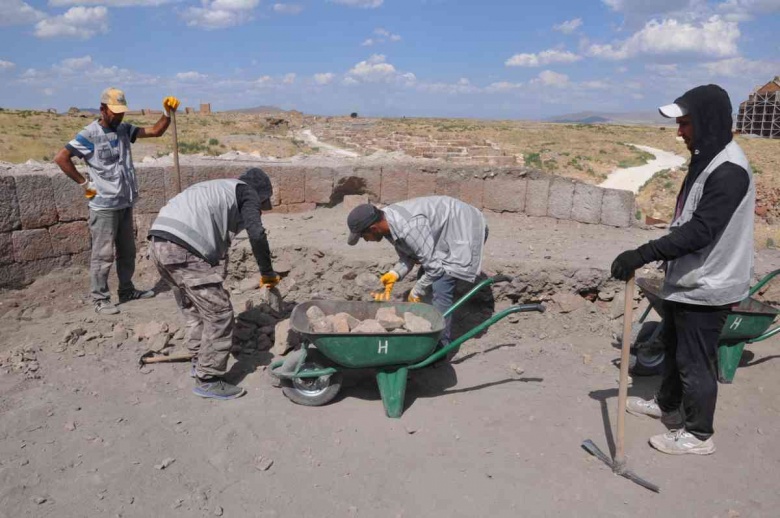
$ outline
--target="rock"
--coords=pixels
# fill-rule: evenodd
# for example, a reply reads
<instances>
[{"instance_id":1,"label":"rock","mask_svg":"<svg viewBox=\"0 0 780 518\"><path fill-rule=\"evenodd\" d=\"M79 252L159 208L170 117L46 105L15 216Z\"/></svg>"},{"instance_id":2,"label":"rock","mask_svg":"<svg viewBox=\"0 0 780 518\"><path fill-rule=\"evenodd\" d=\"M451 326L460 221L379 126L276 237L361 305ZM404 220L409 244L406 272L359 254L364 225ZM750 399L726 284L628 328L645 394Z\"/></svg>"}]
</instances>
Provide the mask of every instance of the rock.
<instances>
[{"instance_id":1,"label":"rock","mask_svg":"<svg viewBox=\"0 0 780 518\"><path fill-rule=\"evenodd\" d=\"M224 511L223 512L223 508L220 506L216 506L214 510L214 515L217 516L222 516Z\"/></svg>"},{"instance_id":2,"label":"rock","mask_svg":"<svg viewBox=\"0 0 780 518\"><path fill-rule=\"evenodd\" d=\"M382 290L383 287L377 276L372 274L366 273L361 273L355 277L354 281L357 286L365 290L376 291Z\"/></svg>"},{"instance_id":3,"label":"rock","mask_svg":"<svg viewBox=\"0 0 780 518\"><path fill-rule=\"evenodd\" d=\"M597 295L598 299L599 300L608 302L614 299L615 294L614 290L600 290Z\"/></svg>"},{"instance_id":4,"label":"rock","mask_svg":"<svg viewBox=\"0 0 780 518\"><path fill-rule=\"evenodd\" d=\"M424 333L432 331L432 325L429 321L410 312L405 312L404 315L405 326L407 330L412 333Z\"/></svg>"},{"instance_id":5,"label":"rock","mask_svg":"<svg viewBox=\"0 0 780 518\"><path fill-rule=\"evenodd\" d=\"M385 328L376 320L372 319L368 319L361 322L361 323L351 330L351 333L380 334L383 334L387 332Z\"/></svg>"},{"instance_id":6,"label":"rock","mask_svg":"<svg viewBox=\"0 0 780 518\"><path fill-rule=\"evenodd\" d=\"M276 324L274 335L275 333L275 338L272 353L276 356L281 356L285 354L290 350L297 347L300 343L300 336L290 328L290 320L286 319Z\"/></svg>"},{"instance_id":7,"label":"rock","mask_svg":"<svg viewBox=\"0 0 780 518\"><path fill-rule=\"evenodd\" d=\"M170 466L171 464L175 462L175 458L174 458L169 457L164 459L161 463L154 465L154 468L158 470L163 470Z\"/></svg>"},{"instance_id":8,"label":"rock","mask_svg":"<svg viewBox=\"0 0 780 518\"><path fill-rule=\"evenodd\" d=\"M261 301L269 307L277 315L284 313L284 297L278 287L267 289L263 289L260 295Z\"/></svg>"},{"instance_id":9,"label":"rock","mask_svg":"<svg viewBox=\"0 0 780 518\"><path fill-rule=\"evenodd\" d=\"M64 429L67 431L71 431L71 432L76 430L76 425L75 421L69 421L64 425Z\"/></svg>"},{"instance_id":10,"label":"rock","mask_svg":"<svg viewBox=\"0 0 780 518\"><path fill-rule=\"evenodd\" d=\"M86 330L79 326L67 329L61 341L62 344L74 344L82 335L86 334Z\"/></svg>"},{"instance_id":11,"label":"rock","mask_svg":"<svg viewBox=\"0 0 780 518\"><path fill-rule=\"evenodd\" d=\"M237 289L239 293L243 293L255 290L259 288L259 284L257 280L252 278L244 279L238 283Z\"/></svg>"},{"instance_id":12,"label":"rock","mask_svg":"<svg viewBox=\"0 0 780 518\"><path fill-rule=\"evenodd\" d=\"M273 265L274 267L274 271L279 274L284 274L288 273L292 270L292 266L289 262L281 261L275 261Z\"/></svg>"},{"instance_id":13,"label":"rock","mask_svg":"<svg viewBox=\"0 0 780 518\"><path fill-rule=\"evenodd\" d=\"M524 369L517 364L516 363L512 363L511 365L510 363L510 369L513 373L517 375L521 375L524 373Z\"/></svg>"},{"instance_id":14,"label":"rock","mask_svg":"<svg viewBox=\"0 0 780 518\"><path fill-rule=\"evenodd\" d=\"M563 293L557 293L552 296L552 301L558 305L561 313L568 313L573 312L585 306L585 300L579 295L571 293L561 292Z\"/></svg>"},{"instance_id":15,"label":"rock","mask_svg":"<svg viewBox=\"0 0 780 518\"><path fill-rule=\"evenodd\" d=\"M611 303L610 308L610 315L612 319L616 319L622 316L624 312L625 300L625 295L623 291L617 293Z\"/></svg>"},{"instance_id":16,"label":"rock","mask_svg":"<svg viewBox=\"0 0 780 518\"><path fill-rule=\"evenodd\" d=\"M151 339L156 336L168 331L168 327L167 323L163 323L155 321L144 323L140 324L135 327L135 334L139 337L143 339Z\"/></svg>"},{"instance_id":17,"label":"rock","mask_svg":"<svg viewBox=\"0 0 780 518\"><path fill-rule=\"evenodd\" d=\"M38 307L33 310L30 314L31 319L34 321L38 321L52 317L53 312L51 308L47 307Z\"/></svg>"},{"instance_id":18,"label":"rock","mask_svg":"<svg viewBox=\"0 0 780 518\"><path fill-rule=\"evenodd\" d=\"M266 457L260 456L256 458L256 464L255 466L257 470L262 471L268 471L272 466L274 462L272 459Z\"/></svg>"},{"instance_id":19,"label":"rock","mask_svg":"<svg viewBox=\"0 0 780 518\"><path fill-rule=\"evenodd\" d=\"M582 356L582 362L584 365L588 365L592 363L592 357L591 355L587 353L583 353Z\"/></svg>"},{"instance_id":20,"label":"rock","mask_svg":"<svg viewBox=\"0 0 780 518\"><path fill-rule=\"evenodd\" d=\"M38 505L40 505L46 502L48 498L37 496L33 498L33 502Z\"/></svg>"},{"instance_id":21,"label":"rock","mask_svg":"<svg viewBox=\"0 0 780 518\"><path fill-rule=\"evenodd\" d=\"M118 346L125 342L129 337L129 333L124 324L120 322L115 325L113 329L113 335L112 333L113 343Z\"/></svg>"},{"instance_id":22,"label":"rock","mask_svg":"<svg viewBox=\"0 0 780 518\"><path fill-rule=\"evenodd\" d=\"M240 321L234 326L232 335L235 340L242 341L247 341L253 338L256 327L243 323Z\"/></svg>"},{"instance_id":23,"label":"rock","mask_svg":"<svg viewBox=\"0 0 780 518\"><path fill-rule=\"evenodd\" d=\"M376 319L388 332L404 326L405 322L404 318L400 317L397 313L395 307L381 307L376 314Z\"/></svg>"},{"instance_id":24,"label":"rock","mask_svg":"<svg viewBox=\"0 0 780 518\"><path fill-rule=\"evenodd\" d=\"M311 331L317 333L330 333L334 332L332 324L326 317L323 311L320 308L313 306L308 308L306 312L307 317Z\"/></svg>"},{"instance_id":25,"label":"rock","mask_svg":"<svg viewBox=\"0 0 780 518\"><path fill-rule=\"evenodd\" d=\"M169 344L170 336L167 332L163 332L150 338L149 343L147 347L148 350L159 353L163 351Z\"/></svg>"},{"instance_id":26,"label":"rock","mask_svg":"<svg viewBox=\"0 0 780 518\"><path fill-rule=\"evenodd\" d=\"M339 333L350 333L350 327L348 319L345 317L349 316L345 313L340 313L336 315L330 315L326 317L332 328L334 332Z\"/></svg>"},{"instance_id":27,"label":"rock","mask_svg":"<svg viewBox=\"0 0 780 518\"><path fill-rule=\"evenodd\" d=\"M175 340L182 340L186 337L186 332L184 328L179 328L173 336L172 339Z\"/></svg>"}]
</instances>

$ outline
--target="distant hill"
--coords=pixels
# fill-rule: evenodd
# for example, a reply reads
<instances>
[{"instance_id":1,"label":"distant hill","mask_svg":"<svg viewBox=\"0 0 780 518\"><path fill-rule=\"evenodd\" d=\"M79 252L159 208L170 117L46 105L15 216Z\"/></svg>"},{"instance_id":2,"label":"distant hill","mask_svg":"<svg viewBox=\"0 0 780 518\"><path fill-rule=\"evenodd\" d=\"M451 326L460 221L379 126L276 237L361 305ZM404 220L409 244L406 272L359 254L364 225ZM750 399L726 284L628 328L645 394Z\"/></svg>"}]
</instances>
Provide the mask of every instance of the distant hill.
<instances>
[{"instance_id":1,"label":"distant hill","mask_svg":"<svg viewBox=\"0 0 780 518\"><path fill-rule=\"evenodd\" d=\"M670 125L674 124L674 120L662 117L657 111L653 112L628 112L618 113L587 111L561 115L545 119L546 122L563 123L596 124L663 124Z\"/></svg>"},{"instance_id":2,"label":"distant hill","mask_svg":"<svg viewBox=\"0 0 780 518\"><path fill-rule=\"evenodd\" d=\"M286 111L277 107L271 106L257 106L257 107L228 110L223 111L223 113L243 113L247 114L270 113L282 113Z\"/></svg>"}]
</instances>

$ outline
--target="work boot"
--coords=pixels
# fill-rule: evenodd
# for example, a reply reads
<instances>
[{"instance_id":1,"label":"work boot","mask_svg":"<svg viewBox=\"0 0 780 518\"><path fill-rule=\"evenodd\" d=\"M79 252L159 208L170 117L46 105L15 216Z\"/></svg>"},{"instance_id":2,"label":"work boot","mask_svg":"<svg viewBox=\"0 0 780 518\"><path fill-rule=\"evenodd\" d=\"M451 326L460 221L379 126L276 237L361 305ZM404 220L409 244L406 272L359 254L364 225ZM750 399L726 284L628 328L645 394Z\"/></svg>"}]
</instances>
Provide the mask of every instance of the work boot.
<instances>
[{"instance_id":1,"label":"work boot","mask_svg":"<svg viewBox=\"0 0 780 518\"><path fill-rule=\"evenodd\" d=\"M104 299L100 300L96 300L94 303L94 308L96 313L103 315L114 315L120 313L119 309L108 299Z\"/></svg>"},{"instance_id":2,"label":"work boot","mask_svg":"<svg viewBox=\"0 0 780 518\"><path fill-rule=\"evenodd\" d=\"M711 437L703 441L692 435L683 428L678 430L668 432L651 437L649 441L650 445L661 452L674 455L690 454L707 455L714 453L716 449Z\"/></svg>"},{"instance_id":3,"label":"work boot","mask_svg":"<svg viewBox=\"0 0 780 518\"><path fill-rule=\"evenodd\" d=\"M196 377L196 385L192 392L199 397L223 400L234 399L243 396L246 391L242 388L231 384L222 379L217 377L204 380Z\"/></svg>"},{"instance_id":4,"label":"work boot","mask_svg":"<svg viewBox=\"0 0 780 518\"><path fill-rule=\"evenodd\" d=\"M672 412L663 412L655 399L649 400L645 400L641 398L632 396L627 398L626 411L632 415L641 416L647 416L655 418L660 418L661 422L673 430L683 428L684 420L679 409Z\"/></svg>"},{"instance_id":5,"label":"work boot","mask_svg":"<svg viewBox=\"0 0 780 518\"><path fill-rule=\"evenodd\" d=\"M132 290L119 293L119 302L120 304L139 299L146 299L155 297L155 292L152 290L139 290L134 288Z\"/></svg>"}]
</instances>

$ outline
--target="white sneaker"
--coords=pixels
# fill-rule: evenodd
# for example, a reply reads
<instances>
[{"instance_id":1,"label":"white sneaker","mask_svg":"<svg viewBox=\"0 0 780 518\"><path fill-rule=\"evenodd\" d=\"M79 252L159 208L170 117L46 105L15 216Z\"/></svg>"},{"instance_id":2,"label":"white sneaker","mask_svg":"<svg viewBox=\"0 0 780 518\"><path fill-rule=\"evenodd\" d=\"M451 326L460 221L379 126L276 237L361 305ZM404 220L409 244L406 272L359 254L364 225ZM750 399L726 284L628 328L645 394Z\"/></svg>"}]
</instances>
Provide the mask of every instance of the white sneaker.
<instances>
[{"instance_id":1,"label":"white sneaker","mask_svg":"<svg viewBox=\"0 0 780 518\"><path fill-rule=\"evenodd\" d=\"M647 416L655 418L660 418L663 423L673 429L678 429L682 427L684 423L683 417L679 409L672 412L663 412L655 399L647 400L637 397L632 396L627 398L626 411L632 415L641 416Z\"/></svg>"},{"instance_id":2,"label":"white sneaker","mask_svg":"<svg viewBox=\"0 0 780 518\"><path fill-rule=\"evenodd\" d=\"M684 428L651 437L649 441L650 445L661 452L674 455L688 454L707 455L714 453L716 449L711 437L704 441L687 432Z\"/></svg>"}]
</instances>

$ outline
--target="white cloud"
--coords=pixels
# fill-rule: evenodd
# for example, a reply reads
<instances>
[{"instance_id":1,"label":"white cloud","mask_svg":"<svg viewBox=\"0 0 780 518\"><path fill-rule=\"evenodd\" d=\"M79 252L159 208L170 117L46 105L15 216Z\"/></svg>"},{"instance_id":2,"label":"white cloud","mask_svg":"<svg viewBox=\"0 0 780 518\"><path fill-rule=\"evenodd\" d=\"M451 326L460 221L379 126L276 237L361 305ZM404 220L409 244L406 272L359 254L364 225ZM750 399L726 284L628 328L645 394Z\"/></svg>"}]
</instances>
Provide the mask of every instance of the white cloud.
<instances>
[{"instance_id":1,"label":"white cloud","mask_svg":"<svg viewBox=\"0 0 780 518\"><path fill-rule=\"evenodd\" d=\"M350 86L359 84L359 82L355 79L351 77L348 76L343 79L342 83L345 85Z\"/></svg>"},{"instance_id":2,"label":"white cloud","mask_svg":"<svg viewBox=\"0 0 780 518\"><path fill-rule=\"evenodd\" d=\"M385 62L386 58L383 54L374 54L367 60L359 62L348 72L348 76L363 82L386 82L395 78L398 73L393 65Z\"/></svg>"},{"instance_id":3,"label":"white cloud","mask_svg":"<svg viewBox=\"0 0 780 518\"><path fill-rule=\"evenodd\" d=\"M402 37L400 35L391 33L391 32L383 28L376 28L373 33L376 36L368 38L361 43L361 46L372 46L378 44L389 42L397 42L402 40Z\"/></svg>"},{"instance_id":4,"label":"white cloud","mask_svg":"<svg viewBox=\"0 0 780 518\"><path fill-rule=\"evenodd\" d=\"M295 83L296 77L297 77L295 73L289 73L285 74L282 80L282 83L286 85L290 85Z\"/></svg>"},{"instance_id":5,"label":"white cloud","mask_svg":"<svg viewBox=\"0 0 780 518\"><path fill-rule=\"evenodd\" d=\"M485 91L491 93L502 93L514 91L521 89L525 85L522 83L515 83L504 81L492 83L485 88Z\"/></svg>"},{"instance_id":6,"label":"white cloud","mask_svg":"<svg viewBox=\"0 0 780 518\"><path fill-rule=\"evenodd\" d=\"M221 29L245 23L253 19L251 12L259 5L259 0L202 0L203 7L191 7L182 12L180 16L184 19L188 26L199 27L209 30Z\"/></svg>"},{"instance_id":7,"label":"white cloud","mask_svg":"<svg viewBox=\"0 0 780 518\"><path fill-rule=\"evenodd\" d=\"M561 32L565 34L570 34L577 30L582 24L581 18L577 18L565 21L560 24L553 25L554 30Z\"/></svg>"},{"instance_id":8,"label":"white cloud","mask_svg":"<svg viewBox=\"0 0 780 518\"><path fill-rule=\"evenodd\" d=\"M52 96L55 92L55 90L51 88L45 88L41 91L47 96Z\"/></svg>"},{"instance_id":9,"label":"white cloud","mask_svg":"<svg viewBox=\"0 0 780 518\"><path fill-rule=\"evenodd\" d=\"M334 3L351 7L355 7L369 9L377 8L382 5L384 0L330 0Z\"/></svg>"},{"instance_id":10,"label":"white cloud","mask_svg":"<svg viewBox=\"0 0 780 518\"><path fill-rule=\"evenodd\" d=\"M526 53L516 54L505 61L505 66L537 67L555 63L573 63L583 58L568 51L561 51L553 49L549 49L535 54Z\"/></svg>"},{"instance_id":11,"label":"white cloud","mask_svg":"<svg viewBox=\"0 0 780 518\"><path fill-rule=\"evenodd\" d=\"M751 19L753 15L762 14L767 14L775 12L780 12L780 1L776 0L728 0L717 6L718 10L727 14L737 20Z\"/></svg>"},{"instance_id":12,"label":"white cloud","mask_svg":"<svg viewBox=\"0 0 780 518\"><path fill-rule=\"evenodd\" d=\"M645 66L646 71L659 75L666 76L673 75L678 73L678 69L677 64L649 64Z\"/></svg>"},{"instance_id":13,"label":"white cloud","mask_svg":"<svg viewBox=\"0 0 780 518\"><path fill-rule=\"evenodd\" d=\"M361 46L371 46L375 44L376 43L374 39L370 38L368 38L361 43Z\"/></svg>"},{"instance_id":14,"label":"white cloud","mask_svg":"<svg viewBox=\"0 0 780 518\"><path fill-rule=\"evenodd\" d=\"M29 24L34 23L46 17L45 13L34 8L21 0L0 0L0 26L5 26Z\"/></svg>"},{"instance_id":15,"label":"white cloud","mask_svg":"<svg viewBox=\"0 0 780 518\"><path fill-rule=\"evenodd\" d=\"M48 4L51 6L61 7L66 6L75 6L98 5L113 7L154 6L158 6L179 1L180 0L49 0Z\"/></svg>"},{"instance_id":16,"label":"white cloud","mask_svg":"<svg viewBox=\"0 0 780 518\"><path fill-rule=\"evenodd\" d=\"M104 34L108 32L108 9L102 6L95 7L72 7L62 15L40 20L35 27L35 35L40 38L55 38L59 37L88 39L100 33Z\"/></svg>"},{"instance_id":17,"label":"white cloud","mask_svg":"<svg viewBox=\"0 0 780 518\"><path fill-rule=\"evenodd\" d=\"M770 79L773 75L771 71L775 71L780 70L780 62L755 61L741 57L727 59L706 63L700 65L708 74L717 77L755 77L762 81Z\"/></svg>"},{"instance_id":18,"label":"white cloud","mask_svg":"<svg viewBox=\"0 0 780 518\"><path fill-rule=\"evenodd\" d=\"M94 85L101 90L111 83L123 89L129 86L146 85L154 85L159 83L158 77L114 66L106 67L94 62L90 56L65 59L47 69L37 69L31 68L26 70L21 74L19 82L25 85L36 87L45 87L53 84L65 87L72 85L83 87L85 83Z\"/></svg>"},{"instance_id":19,"label":"white cloud","mask_svg":"<svg viewBox=\"0 0 780 518\"><path fill-rule=\"evenodd\" d=\"M557 73L549 70L546 70L539 73L537 77L531 80L531 83L536 84L540 84L544 86L557 87L564 87L570 85L569 78L566 74Z\"/></svg>"},{"instance_id":20,"label":"white cloud","mask_svg":"<svg viewBox=\"0 0 780 518\"><path fill-rule=\"evenodd\" d=\"M452 94L467 94L478 93L481 89L471 83L469 79L465 78L461 78L455 83L445 83L441 82L433 83L421 83L417 86L418 90L429 93Z\"/></svg>"},{"instance_id":21,"label":"white cloud","mask_svg":"<svg viewBox=\"0 0 780 518\"><path fill-rule=\"evenodd\" d=\"M290 15L295 15L300 14L303 10L303 6L296 4L291 4L277 3L272 6L275 13Z\"/></svg>"},{"instance_id":22,"label":"white cloud","mask_svg":"<svg viewBox=\"0 0 780 518\"><path fill-rule=\"evenodd\" d=\"M629 17L634 16L654 16L666 14L683 10L689 10L694 5L701 4L702 0L601 0L605 5L615 12L619 12Z\"/></svg>"},{"instance_id":23,"label":"white cloud","mask_svg":"<svg viewBox=\"0 0 780 518\"><path fill-rule=\"evenodd\" d=\"M4 60L0 60L0 72L2 72L14 69L16 65L12 62Z\"/></svg>"},{"instance_id":24,"label":"white cloud","mask_svg":"<svg viewBox=\"0 0 780 518\"><path fill-rule=\"evenodd\" d=\"M186 72L181 72L176 74L176 79L182 81L197 81L202 80L207 78L208 76L195 71L190 71Z\"/></svg>"},{"instance_id":25,"label":"white cloud","mask_svg":"<svg viewBox=\"0 0 780 518\"><path fill-rule=\"evenodd\" d=\"M329 84L335 79L335 74L329 72L327 73L318 73L314 74L314 81L319 85L324 85Z\"/></svg>"},{"instance_id":26,"label":"white cloud","mask_svg":"<svg viewBox=\"0 0 780 518\"><path fill-rule=\"evenodd\" d=\"M87 55L82 57L74 58L67 58L62 61L60 65L55 65L54 68L59 68L63 70L74 71L84 70L88 68L93 65L93 60L91 56Z\"/></svg>"},{"instance_id":27,"label":"white cloud","mask_svg":"<svg viewBox=\"0 0 780 518\"><path fill-rule=\"evenodd\" d=\"M577 84L578 86L585 89L598 90L604 90L612 88L610 84L604 81L596 80L586 81Z\"/></svg>"},{"instance_id":28,"label":"white cloud","mask_svg":"<svg viewBox=\"0 0 780 518\"><path fill-rule=\"evenodd\" d=\"M738 53L737 42L740 36L740 31L737 23L728 21L718 16L714 16L701 23L684 23L674 19L667 19L660 22L653 20L649 22L639 31L626 40L612 44L591 44L587 51L589 55L605 59L622 60L642 55L658 56L673 55L707 56L719 58L733 57Z\"/></svg>"}]
</instances>

